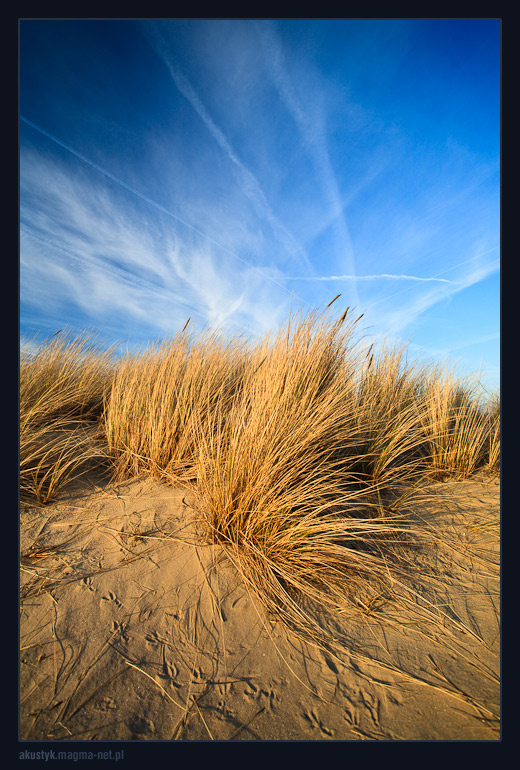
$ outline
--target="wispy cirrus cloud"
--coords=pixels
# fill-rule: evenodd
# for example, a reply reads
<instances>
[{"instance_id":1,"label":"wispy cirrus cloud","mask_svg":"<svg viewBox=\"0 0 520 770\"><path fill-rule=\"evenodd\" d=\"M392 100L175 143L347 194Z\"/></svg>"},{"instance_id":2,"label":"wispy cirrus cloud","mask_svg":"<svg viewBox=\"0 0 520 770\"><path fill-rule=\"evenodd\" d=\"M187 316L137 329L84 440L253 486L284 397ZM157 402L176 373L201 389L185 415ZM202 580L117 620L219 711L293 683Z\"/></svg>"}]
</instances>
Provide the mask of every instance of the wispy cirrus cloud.
<instances>
[{"instance_id":1,"label":"wispy cirrus cloud","mask_svg":"<svg viewBox=\"0 0 520 770\"><path fill-rule=\"evenodd\" d=\"M284 303L273 291L274 276L267 278L245 262L241 265L231 254L226 256L201 234L191 231L180 233L158 217L149 218L145 210L128 195L93 178L88 171L64 169L57 163L25 148L21 158L21 189L23 200L20 217L21 257L21 300L29 315L31 308L43 310L50 316L50 324L64 317L84 326L101 325L123 332L140 327L144 333L161 334L172 332L190 316L197 315L205 326L245 326L257 331L277 318ZM285 305L291 293L284 291Z\"/></svg>"}]
</instances>

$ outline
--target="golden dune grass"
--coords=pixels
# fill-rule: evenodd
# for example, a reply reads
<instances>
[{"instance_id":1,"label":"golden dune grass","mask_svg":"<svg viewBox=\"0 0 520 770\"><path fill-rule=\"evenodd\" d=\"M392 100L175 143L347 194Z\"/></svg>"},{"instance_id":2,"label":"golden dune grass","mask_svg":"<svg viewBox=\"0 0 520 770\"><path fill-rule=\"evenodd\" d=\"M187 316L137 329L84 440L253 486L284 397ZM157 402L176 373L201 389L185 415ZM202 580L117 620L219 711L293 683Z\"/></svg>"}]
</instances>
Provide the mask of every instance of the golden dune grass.
<instances>
[{"instance_id":1,"label":"golden dune grass","mask_svg":"<svg viewBox=\"0 0 520 770\"><path fill-rule=\"evenodd\" d=\"M194 422L217 408L222 412L230 396L240 387L248 356L245 344L229 343L212 333L204 337L191 337L184 332L151 347L139 354L126 356L117 365L109 394L106 399L103 422L109 452L115 461L115 475L119 478L131 477L145 471L156 478L185 481L193 479L193 467L196 455Z\"/></svg>"},{"instance_id":2,"label":"golden dune grass","mask_svg":"<svg viewBox=\"0 0 520 770\"><path fill-rule=\"evenodd\" d=\"M437 477L448 475L461 479L467 478L486 462L493 468L497 469L499 461L499 451L500 411L498 399L494 399L487 408L480 403L478 392L478 382L474 379L469 378L462 380L456 377L449 368L434 370L429 374L425 388L425 399L428 408L424 411L424 429L428 439L433 474Z\"/></svg>"},{"instance_id":3,"label":"golden dune grass","mask_svg":"<svg viewBox=\"0 0 520 770\"><path fill-rule=\"evenodd\" d=\"M411 397L413 372L406 372L398 379L384 368L385 358L371 372L365 365L366 355L354 341L356 322L343 318L335 323L314 314L296 317L274 337L257 346L249 371L224 420L218 411L204 415L196 427L198 453L196 506L207 538L225 545L238 571L269 610L289 621L293 627L310 629L314 620L302 609L301 598L341 611L381 592L391 569L400 573L407 558L401 540L408 528L402 512L412 499L425 492L416 482L425 475L425 454L416 450L425 443L418 405ZM398 369L399 355L394 353L390 360Z\"/></svg>"},{"instance_id":4,"label":"golden dune grass","mask_svg":"<svg viewBox=\"0 0 520 770\"><path fill-rule=\"evenodd\" d=\"M267 608L296 627L311 627L313 621L303 608L302 598L341 611L391 590L413 566L413 532L407 517L416 500L427 495L430 482L443 474L463 479L484 465L498 471L500 405L497 397L488 409L480 406L473 383L456 381L449 371L408 362L404 350L386 346L366 352L361 345L357 319L346 311L337 321L328 308L324 313L294 314L277 333L256 341L183 333L117 360L97 348L90 339L52 339L36 356L21 361L21 493L44 503L56 497L68 479L80 472L86 459L95 457L109 466L117 480L143 474L193 488L202 538L225 545L235 566Z\"/></svg>"},{"instance_id":5,"label":"golden dune grass","mask_svg":"<svg viewBox=\"0 0 520 770\"><path fill-rule=\"evenodd\" d=\"M20 493L24 499L35 498L39 504L45 504L57 496L65 483L78 475L86 461L99 454L99 446L96 439L99 434L98 421L102 413L104 396L110 386L113 374L111 351L103 351L89 335L72 338L64 335L52 338L40 346L36 354L22 356L20 364Z\"/></svg>"}]
</instances>

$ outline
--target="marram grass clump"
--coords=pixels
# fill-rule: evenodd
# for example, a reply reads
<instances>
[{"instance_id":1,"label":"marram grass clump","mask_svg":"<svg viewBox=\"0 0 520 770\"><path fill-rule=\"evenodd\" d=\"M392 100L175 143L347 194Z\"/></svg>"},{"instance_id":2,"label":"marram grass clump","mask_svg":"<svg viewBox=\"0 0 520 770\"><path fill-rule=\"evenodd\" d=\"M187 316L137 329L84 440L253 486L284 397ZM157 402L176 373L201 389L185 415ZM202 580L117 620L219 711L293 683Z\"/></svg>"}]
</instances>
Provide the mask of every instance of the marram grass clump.
<instances>
[{"instance_id":1,"label":"marram grass clump","mask_svg":"<svg viewBox=\"0 0 520 770\"><path fill-rule=\"evenodd\" d=\"M21 362L20 431L20 483L22 496L43 504L56 498L68 481L82 471L88 458L104 464L116 480L147 474L168 483L181 483L192 488L202 539L224 546L236 568L268 610L298 629L318 628L305 607L310 604L343 612L349 606L370 606L376 597L404 590L401 578L413 567L414 543L420 535L410 523L409 515L439 477L466 478L482 467L498 472L500 453L500 405L498 397L486 406L480 403L475 383L456 380L449 370L409 362L405 350L386 345L365 350L359 330L361 317L347 310L336 318L329 307L324 313L293 314L277 332L256 341L225 338L215 333L189 334L186 329L172 338L119 358L100 350L87 338L51 340Z\"/></svg>"},{"instance_id":2,"label":"marram grass clump","mask_svg":"<svg viewBox=\"0 0 520 770\"><path fill-rule=\"evenodd\" d=\"M426 367L407 362L404 350L386 347L376 352L363 350L357 330L359 319L344 314L337 322L325 315L313 314L295 316L276 334L255 345L240 388L226 404L225 416L217 409L202 411L194 424L197 452L195 504L206 540L224 545L237 570L267 609L299 630L319 629L312 615L303 608L310 605L343 612L353 607L370 606L377 597L405 590L403 581L415 558L414 547L424 534L410 524L409 513L419 501L427 501L440 464L432 450L445 439L445 425L433 421L438 393L432 395ZM450 454L445 471L462 476L475 469L465 463L459 468ZM471 429L460 419L454 426L464 428L462 439L472 439Z\"/></svg>"}]
</instances>

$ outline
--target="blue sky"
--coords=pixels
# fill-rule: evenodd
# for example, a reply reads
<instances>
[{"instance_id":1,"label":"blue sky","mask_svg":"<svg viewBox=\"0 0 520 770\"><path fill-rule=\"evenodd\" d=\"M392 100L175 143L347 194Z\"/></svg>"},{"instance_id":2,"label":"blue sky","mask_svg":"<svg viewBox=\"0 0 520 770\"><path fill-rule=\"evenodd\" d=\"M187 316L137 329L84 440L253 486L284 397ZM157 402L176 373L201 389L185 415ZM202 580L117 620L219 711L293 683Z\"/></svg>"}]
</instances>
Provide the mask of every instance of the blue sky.
<instances>
[{"instance_id":1,"label":"blue sky","mask_svg":"<svg viewBox=\"0 0 520 770\"><path fill-rule=\"evenodd\" d=\"M366 339L408 343L412 357L454 360L462 373L480 371L483 384L493 391L499 387L500 347L500 21L490 20L47 20L20 21L20 340L64 329L96 331L104 339L138 345L181 329L189 316L197 327L259 335L283 321L292 307L323 307L339 292L338 311L349 305L362 313Z\"/></svg>"}]
</instances>

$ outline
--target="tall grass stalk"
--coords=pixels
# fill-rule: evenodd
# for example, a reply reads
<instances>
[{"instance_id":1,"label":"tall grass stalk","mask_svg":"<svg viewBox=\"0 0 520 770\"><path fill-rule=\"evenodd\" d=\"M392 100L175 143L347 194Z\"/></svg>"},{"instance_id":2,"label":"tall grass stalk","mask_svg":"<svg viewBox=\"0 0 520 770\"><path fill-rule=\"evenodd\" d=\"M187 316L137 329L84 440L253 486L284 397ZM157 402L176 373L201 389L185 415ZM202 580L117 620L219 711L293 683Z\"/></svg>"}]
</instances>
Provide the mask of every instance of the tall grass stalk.
<instances>
[{"instance_id":1,"label":"tall grass stalk","mask_svg":"<svg viewBox=\"0 0 520 770\"><path fill-rule=\"evenodd\" d=\"M404 348L383 344L374 352L370 348L361 366L357 394L358 430L363 437L361 462L367 476L388 492L392 487L395 492L423 480L429 459L422 423L423 402L420 397L421 385L424 375L424 366L408 362Z\"/></svg>"},{"instance_id":2,"label":"tall grass stalk","mask_svg":"<svg viewBox=\"0 0 520 770\"><path fill-rule=\"evenodd\" d=\"M100 416L103 408L104 397L111 385L113 369L113 351L102 348L92 335L83 335L75 336L65 333L59 336L53 337L39 345L35 353L22 355L20 365L20 407L22 411L30 410L43 399L37 410L42 421L48 422L58 416L77 417L84 419L95 419Z\"/></svg>"}]
</instances>

